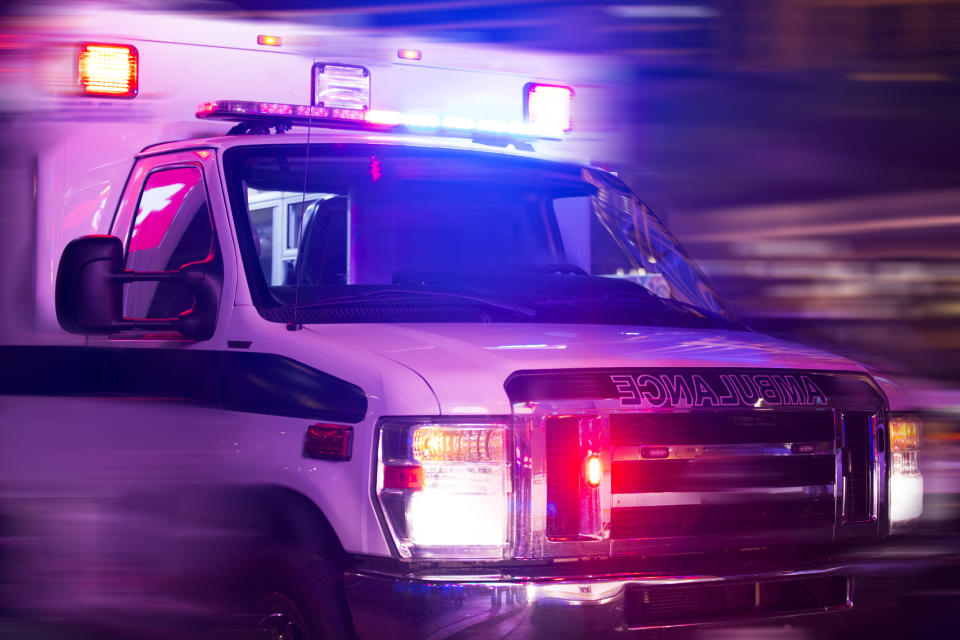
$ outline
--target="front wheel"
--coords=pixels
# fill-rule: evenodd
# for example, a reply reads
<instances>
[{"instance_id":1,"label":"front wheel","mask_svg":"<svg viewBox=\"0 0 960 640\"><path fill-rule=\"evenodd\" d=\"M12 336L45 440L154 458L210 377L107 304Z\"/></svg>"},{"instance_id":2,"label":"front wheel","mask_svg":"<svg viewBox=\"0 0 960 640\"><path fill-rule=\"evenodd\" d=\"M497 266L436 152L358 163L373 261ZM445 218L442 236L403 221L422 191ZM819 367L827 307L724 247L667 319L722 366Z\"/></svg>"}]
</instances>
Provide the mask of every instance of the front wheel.
<instances>
[{"instance_id":1,"label":"front wheel","mask_svg":"<svg viewBox=\"0 0 960 640\"><path fill-rule=\"evenodd\" d=\"M340 640L352 637L343 588L342 573L335 571L319 556L307 554L288 554L273 552L257 560L246 573L240 582L236 600L241 610L245 611L265 640Z\"/></svg>"},{"instance_id":2,"label":"front wheel","mask_svg":"<svg viewBox=\"0 0 960 640\"><path fill-rule=\"evenodd\" d=\"M264 632L264 640L313 640L314 636L309 630L309 624L296 602L289 596L281 592L273 592L265 597L257 607L257 613L260 617L256 625L257 630Z\"/></svg>"}]
</instances>

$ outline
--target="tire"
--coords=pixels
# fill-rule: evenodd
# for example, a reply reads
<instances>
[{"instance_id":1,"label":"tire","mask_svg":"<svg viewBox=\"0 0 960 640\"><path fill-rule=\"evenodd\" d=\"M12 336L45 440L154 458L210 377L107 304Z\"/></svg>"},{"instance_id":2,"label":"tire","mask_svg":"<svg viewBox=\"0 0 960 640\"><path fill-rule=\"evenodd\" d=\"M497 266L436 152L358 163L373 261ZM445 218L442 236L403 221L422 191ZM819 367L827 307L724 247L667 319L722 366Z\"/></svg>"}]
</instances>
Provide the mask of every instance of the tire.
<instances>
[{"instance_id":1,"label":"tire","mask_svg":"<svg viewBox=\"0 0 960 640\"><path fill-rule=\"evenodd\" d=\"M239 582L235 600L240 610L255 628L264 632L263 638L270 640L348 640L354 636L347 611L342 576L318 555L306 552L295 553L282 551L272 551L263 554L254 561Z\"/></svg>"}]
</instances>

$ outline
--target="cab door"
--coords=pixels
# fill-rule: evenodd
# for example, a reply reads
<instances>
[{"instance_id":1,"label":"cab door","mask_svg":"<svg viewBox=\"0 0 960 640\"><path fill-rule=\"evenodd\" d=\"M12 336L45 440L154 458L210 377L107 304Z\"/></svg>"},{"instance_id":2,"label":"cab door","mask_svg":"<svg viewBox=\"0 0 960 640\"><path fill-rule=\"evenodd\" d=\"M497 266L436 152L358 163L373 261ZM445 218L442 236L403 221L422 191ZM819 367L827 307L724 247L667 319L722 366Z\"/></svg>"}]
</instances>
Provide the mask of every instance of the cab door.
<instances>
[{"instance_id":1,"label":"cab door","mask_svg":"<svg viewBox=\"0 0 960 640\"><path fill-rule=\"evenodd\" d=\"M175 509L164 510L163 504L191 487L218 485L226 475L223 464L229 444L222 419L218 361L224 350L236 284L235 257L213 150L199 149L140 158L135 162L110 230L124 242L126 268L151 271L176 269L196 260L213 260L217 276L223 278L215 331L211 340L191 341L178 334L134 331L106 336L86 336L85 346L55 345L21 347L30 353L23 361L24 377L44 383L28 393L4 397L2 412L14 446L0 447L2 475L0 514L32 533L17 551L18 575L9 578L24 595L23 606L46 606L35 594L52 593L63 606L127 608L128 602L157 589L169 572L178 568ZM153 318L171 317L192 306L192 294L168 283L140 282L126 285L123 301L125 315Z\"/></svg>"},{"instance_id":2,"label":"cab door","mask_svg":"<svg viewBox=\"0 0 960 640\"><path fill-rule=\"evenodd\" d=\"M125 269L140 271L163 271L179 269L188 264L208 260L213 275L223 282L215 333L211 340L179 348L222 349L226 347L227 324L236 286L233 243L226 217L226 208L217 175L216 156L211 149L198 149L183 152L146 157L137 161L120 202L110 232L124 242ZM123 309L125 317L156 319L173 317L190 310L194 297L184 285L171 282L135 282L124 286ZM110 336L107 341L141 342L168 348L175 342L184 342L183 336L145 331L132 331Z\"/></svg>"}]
</instances>

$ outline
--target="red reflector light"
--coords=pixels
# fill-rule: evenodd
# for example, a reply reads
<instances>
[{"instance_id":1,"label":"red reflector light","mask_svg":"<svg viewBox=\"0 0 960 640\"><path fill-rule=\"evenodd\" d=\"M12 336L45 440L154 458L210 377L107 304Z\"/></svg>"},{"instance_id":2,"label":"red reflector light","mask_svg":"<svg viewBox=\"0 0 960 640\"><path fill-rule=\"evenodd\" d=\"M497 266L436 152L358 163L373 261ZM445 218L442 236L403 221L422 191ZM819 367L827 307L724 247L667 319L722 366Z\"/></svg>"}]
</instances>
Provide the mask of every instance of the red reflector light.
<instances>
[{"instance_id":1,"label":"red reflector light","mask_svg":"<svg viewBox=\"0 0 960 640\"><path fill-rule=\"evenodd\" d=\"M91 43L81 43L78 59L78 86L84 94L108 97L129 98L135 97L138 92L138 53L136 48L130 45Z\"/></svg>"},{"instance_id":2,"label":"red reflector light","mask_svg":"<svg viewBox=\"0 0 960 640\"><path fill-rule=\"evenodd\" d=\"M282 38L278 36L266 35L257 35L257 42L259 45L272 46L282 46Z\"/></svg>"},{"instance_id":3,"label":"red reflector light","mask_svg":"<svg viewBox=\"0 0 960 640\"><path fill-rule=\"evenodd\" d=\"M421 467L417 466L383 466L383 489L419 490L423 489L423 471Z\"/></svg>"},{"instance_id":4,"label":"red reflector light","mask_svg":"<svg viewBox=\"0 0 960 640\"><path fill-rule=\"evenodd\" d=\"M524 87L524 116L526 120L532 123L556 128L566 132L572 130L571 106L574 93L573 88L566 86L529 83Z\"/></svg>"},{"instance_id":5,"label":"red reflector light","mask_svg":"<svg viewBox=\"0 0 960 640\"><path fill-rule=\"evenodd\" d=\"M402 59L411 60L422 60L422 54L420 50L410 49L399 49L397 53L398 53L398 58Z\"/></svg>"},{"instance_id":6,"label":"red reflector light","mask_svg":"<svg viewBox=\"0 0 960 640\"><path fill-rule=\"evenodd\" d=\"M602 465L599 457L596 454L587 456L584 467L584 479L586 484L590 487L594 488L599 487L602 477Z\"/></svg>"},{"instance_id":7,"label":"red reflector light","mask_svg":"<svg viewBox=\"0 0 960 640\"><path fill-rule=\"evenodd\" d=\"M303 447L303 456L308 458L338 460L349 460L351 455L353 427L348 426L318 423L310 426L305 435Z\"/></svg>"}]
</instances>

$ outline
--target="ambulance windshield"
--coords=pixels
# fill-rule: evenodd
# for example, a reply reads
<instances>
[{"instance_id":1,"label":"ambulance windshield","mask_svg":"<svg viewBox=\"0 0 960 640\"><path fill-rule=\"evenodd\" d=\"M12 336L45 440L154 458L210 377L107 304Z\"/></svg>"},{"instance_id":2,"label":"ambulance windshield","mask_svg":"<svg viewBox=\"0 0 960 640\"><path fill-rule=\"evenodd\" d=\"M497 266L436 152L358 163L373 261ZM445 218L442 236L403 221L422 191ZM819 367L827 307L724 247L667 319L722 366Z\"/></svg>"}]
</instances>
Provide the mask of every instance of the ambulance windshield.
<instances>
[{"instance_id":1,"label":"ambulance windshield","mask_svg":"<svg viewBox=\"0 0 960 640\"><path fill-rule=\"evenodd\" d=\"M226 153L227 178L247 273L256 303L266 318L282 322L562 322L742 328L662 223L616 178L603 172L565 164L483 153L363 144L313 145L309 147L289 145L234 148Z\"/></svg>"}]
</instances>

